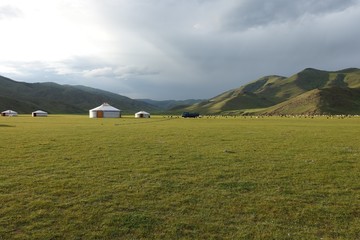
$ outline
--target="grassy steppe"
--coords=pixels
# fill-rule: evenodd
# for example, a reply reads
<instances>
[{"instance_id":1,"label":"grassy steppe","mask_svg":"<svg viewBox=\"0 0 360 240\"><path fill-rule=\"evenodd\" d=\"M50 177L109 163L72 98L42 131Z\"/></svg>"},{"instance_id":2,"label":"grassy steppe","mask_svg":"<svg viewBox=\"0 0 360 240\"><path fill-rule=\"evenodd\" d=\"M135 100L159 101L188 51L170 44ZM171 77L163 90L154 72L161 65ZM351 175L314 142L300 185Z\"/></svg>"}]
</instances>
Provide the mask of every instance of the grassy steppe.
<instances>
[{"instance_id":1,"label":"grassy steppe","mask_svg":"<svg viewBox=\"0 0 360 240\"><path fill-rule=\"evenodd\" d=\"M149 119L135 119L128 117L117 119L90 119L85 116L73 116L59 115L46 118L33 118L26 116L0 118L1 145L0 170L0 239L360 239L360 118L275 118L218 118L184 119L156 117Z\"/></svg>"}]
</instances>

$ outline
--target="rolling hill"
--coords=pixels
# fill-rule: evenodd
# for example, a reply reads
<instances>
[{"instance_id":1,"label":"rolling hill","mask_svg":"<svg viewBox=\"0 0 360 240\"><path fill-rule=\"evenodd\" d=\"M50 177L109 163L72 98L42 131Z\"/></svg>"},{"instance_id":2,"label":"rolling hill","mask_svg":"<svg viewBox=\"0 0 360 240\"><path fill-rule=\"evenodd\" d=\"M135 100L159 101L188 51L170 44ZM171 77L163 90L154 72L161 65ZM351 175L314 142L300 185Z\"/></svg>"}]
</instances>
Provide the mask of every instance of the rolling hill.
<instances>
[{"instance_id":1,"label":"rolling hill","mask_svg":"<svg viewBox=\"0 0 360 240\"><path fill-rule=\"evenodd\" d=\"M232 90L223 93L206 101L194 104L183 109L183 111L196 111L202 114L274 114L278 115L285 114L360 114L360 69L355 68L351 68L338 71L324 71L311 68L308 68L290 77L276 76L266 76L248 84Z\"/></svg>"},{"instance_id":2,"label":"rolling hill","mask_svg":"<svg viewBox=\"0 0 360 240\"><path fill-rule=\"evenodd\" d=\"M360 69L350 68L338 71L324 71L311 68L307 68L300 72L289 77L272 75L264 77L238 88L230 90L205 101L193 100L176 101L172 100L166 101L155 101L147 99L136 100L113 93L84 86L61 85L54 83L31 83L19 82L0 76L0 110L12 109L22 113L28 113L35 110L40 109L53 113L86 113L90 109L106 102L120 109L125 113L131 113L141 110L156 112L178 113L184 111L194 111L204 114L240 114L244 115L255 114L280 115L285 114L360 114Z\"/></svg>"},{"instance_id":3,"label":"rolling hill","mask_svg":"<svg viewBox=\"0 0 360 240\"><path fill-rule=\"evenodd\" d=\"M158 111L158 108L150 104L135 100L113 93L101 90L83 86L60 85L55 83L32 83L18 82L5 77L0 76L0 110L12 109L17 111L20 113L27 113L39 109L47 111L50 113L87 113L89 109L96 107L105 102L106 102L120 109L125 113L132 113L139 110L154 111Z\"/></svg>"}]
</instances>

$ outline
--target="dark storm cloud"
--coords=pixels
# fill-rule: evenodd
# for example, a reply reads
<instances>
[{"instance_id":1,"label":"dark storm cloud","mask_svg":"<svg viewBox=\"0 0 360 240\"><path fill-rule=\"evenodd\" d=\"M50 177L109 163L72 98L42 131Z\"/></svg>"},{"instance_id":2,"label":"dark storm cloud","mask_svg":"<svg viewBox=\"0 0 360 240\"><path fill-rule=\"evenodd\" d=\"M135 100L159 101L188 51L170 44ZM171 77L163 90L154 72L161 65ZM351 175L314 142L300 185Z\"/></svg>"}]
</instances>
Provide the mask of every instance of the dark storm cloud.
<instances>
[{"instance_id":1,"label":"dark storm cloud","mask_svg":"<svg viewBox=\"0 0 360 240\"><path fill-rule=\"evenodd\" d=\"M229 30L245 30L249 28L265 26L276 23L298 20L304 17L314 16L341 11L354 5L359 1L355 0L299 0L295 1L283 0L274 0L270 1L256 0L245 0L240 2L238 6L236 7L224 18L223 27Z\"/></svg>"},{"instance_id":2,"label":"dark storm cloud","mask_svg":"<svg viewBox=\"0 0 360 240\"><path fill-rule=\"evenodd\" d=\"M123 33L115 30L121 29L134 35L136 39L140 39L154 48L157 52L140 51L141 45L132 46L127 44L129 55L123 55L128 61L128 65L124 67L101 64L87 68L83 73L85 77L121 79L111 81L118 84L118 92L125 88L131 96L153 95L155 99L174 98L204 98L211 97L229 89L240 86L265 75L275 74L282 75L290 75L307 67L312 67L333 70L355 66L360 50L358 43L359 34L354 23L360 22L359 8L352 11L351 6L359 1L341 0L326 0L322 1L308 0L294 1L278 0L270 1L248 0L239 2L233 1L223 8L223 1L200 2L196 1L158 1L154 4L147 1L128 2L124 5L118 1L108 1L109 5L103 4L106 19L114 30L114 34L119 40L123 39Z\"/></svg>"}]
</instances>

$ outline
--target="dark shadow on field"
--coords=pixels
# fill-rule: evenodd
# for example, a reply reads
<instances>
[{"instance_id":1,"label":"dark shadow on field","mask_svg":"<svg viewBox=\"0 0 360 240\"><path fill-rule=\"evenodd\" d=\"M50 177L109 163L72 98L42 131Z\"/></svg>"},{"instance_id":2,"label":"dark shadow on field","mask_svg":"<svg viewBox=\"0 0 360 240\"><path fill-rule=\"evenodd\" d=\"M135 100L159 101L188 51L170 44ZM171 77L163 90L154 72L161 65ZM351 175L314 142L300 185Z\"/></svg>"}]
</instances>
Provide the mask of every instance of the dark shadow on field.
<instances>
[{"instance_id":1,"label":"dark shadow on field","mask_svg":"<svg viewBox=\"0 0 360 240\"><path fill-rule=\"evenodd\" d=\"M15 126L4 124L0 124L0 127L15 127Z\"/></svg>"}]
</instances>

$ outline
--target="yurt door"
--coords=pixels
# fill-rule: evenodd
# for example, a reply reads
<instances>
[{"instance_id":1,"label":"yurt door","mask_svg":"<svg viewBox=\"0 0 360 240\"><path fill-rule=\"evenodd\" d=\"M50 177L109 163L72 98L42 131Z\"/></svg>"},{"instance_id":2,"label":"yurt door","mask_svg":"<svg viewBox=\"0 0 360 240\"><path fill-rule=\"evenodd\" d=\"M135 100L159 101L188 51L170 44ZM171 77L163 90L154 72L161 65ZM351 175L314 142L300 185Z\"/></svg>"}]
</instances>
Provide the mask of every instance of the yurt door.
<instances>
[{"instance_id":1,"label":"yurt door","mask_svg":"<svg viewBox=\"0 0 360 240\"><path fill-rule=\"evenodd\" d=\"M97 118L103 118L103 111L97 111Z\"/></svg>"}]
</instances>

